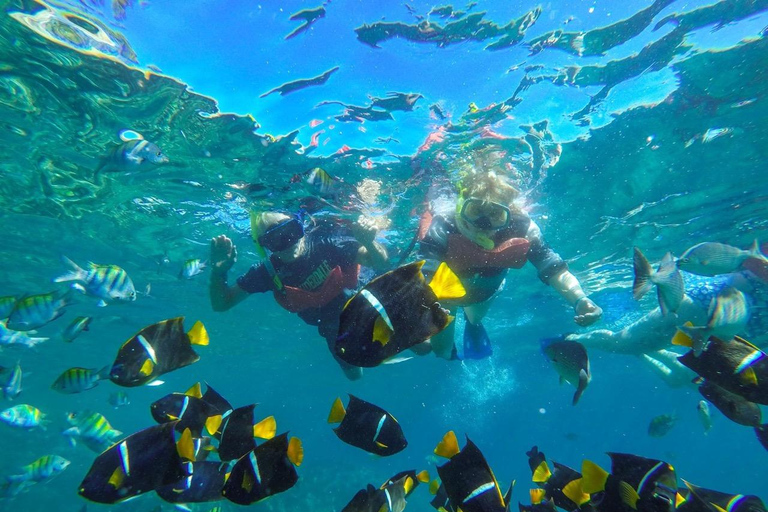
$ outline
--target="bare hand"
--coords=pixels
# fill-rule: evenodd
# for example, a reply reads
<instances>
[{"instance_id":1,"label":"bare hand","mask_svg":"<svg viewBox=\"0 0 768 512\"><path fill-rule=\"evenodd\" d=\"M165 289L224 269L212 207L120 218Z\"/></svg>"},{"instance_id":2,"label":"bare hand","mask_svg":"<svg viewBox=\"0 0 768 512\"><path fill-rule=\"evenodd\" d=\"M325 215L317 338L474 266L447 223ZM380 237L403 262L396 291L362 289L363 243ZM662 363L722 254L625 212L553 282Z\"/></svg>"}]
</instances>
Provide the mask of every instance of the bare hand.
<instances>
[{"instance_id":1,"label":"bare hand","mask_svg":"<svg viewBox=\"0 0 768 512\"><path fill-rule=\"evenodd\" d=\"M372 244L377 234L377 229L374 220L360 215L356 223L353 224L351 228L353 236L364 246L368 246Z\"/></svg>"},{"instance_id":2,"label":"bare hand","mask_svg":"<svg viewBox=\"0 0 768 512\"><path fill-rule=\"evenodd\" d=\"M237 250L231 239L224 235L221 235L211 240L211 249L209 261L213 272L222 274L226 274L231 268L237 260Z\"/></svg>"},{"instance_id":3,"label":"bare hand","mask_svg":"<svg viewBox=\"0 0 768 512\"><path fill-rule=\"evenodd\" d=\"M581 326L588 326L598 321L602 316L603 310L587 297L584 297L577 302L574 309L576 314L574 317L574 322Z\"/></svg>"}]
</instances>

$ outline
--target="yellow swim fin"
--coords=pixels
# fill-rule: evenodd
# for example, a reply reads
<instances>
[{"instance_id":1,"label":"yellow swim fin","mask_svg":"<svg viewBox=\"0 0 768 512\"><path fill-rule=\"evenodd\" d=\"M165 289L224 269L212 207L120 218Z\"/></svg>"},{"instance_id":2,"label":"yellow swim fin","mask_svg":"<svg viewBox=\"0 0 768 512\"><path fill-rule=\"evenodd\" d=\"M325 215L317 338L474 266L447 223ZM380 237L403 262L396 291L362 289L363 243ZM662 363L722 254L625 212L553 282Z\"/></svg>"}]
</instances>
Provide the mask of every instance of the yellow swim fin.
<instances>
[{"instance_id":1,"label":"yellow swim fin","mask_svg":"<svg viewBox=\"0 0 768 512\"><path fill-rule=\"evenodd\" d=\"M339 423L345 418L346 412L344 407L340 398L337 398L333 404L327 420L328 423Z\"/></svg>"},{"instance_id":2,"label":"yellow swim fin","mask_svg":"<svg viewBox=\"0 0 768 512\"><path fill-rule=\"evenodd\" d=\"M191 344L196 345L205 346L209 345L209 337L207 331L201 321L197 321L190 330L187 334L188 334Z\"/></svg>"},{"instance_id":3,"label":"yellow swim fin","mask_svg":"<svg viewBox=\"0 0 768 512\"><path fill-rule=\"evenodd\" d=\"M276 421L274 416L269 416L253 426L253 437L267 440L271 439L275 436L276 432Z\"/></svg>"},{"instance_id":4,"label":"yellow swim fin","mask_svg":"<svg viewBox=\"0 0 768 512\"><path fill-rule=\"evenodd\" d=\"M458 441L454 432L449 430L435 448L434 453L439 456L450 459L459 452Z\"/></svg>"},{"instance_id":5,"label":"yellow swim fin","mask_svg":"<svg viewBox=\"0 0 768 512\"><path fill-rule=\"evenodd\" d=\"M451 270L445 262L442 262L433 276L429 284L438 300L460 298L466 296L466 291L456 274Z\"/></svg>"},{"instance_id":6,"label":"yellow swim fin","mask_svg":"<svg viewBox=\"0 0 768 512\"><path fill-rule=\"evenodd\" d=\"M688 335L684 332L678 329L672 339L671 342L673 345L682 346L690 348L693 348L693 339ZM687 321L684 325L689 327L693 326L693 322Z\"/></svg>"}]
</instances>

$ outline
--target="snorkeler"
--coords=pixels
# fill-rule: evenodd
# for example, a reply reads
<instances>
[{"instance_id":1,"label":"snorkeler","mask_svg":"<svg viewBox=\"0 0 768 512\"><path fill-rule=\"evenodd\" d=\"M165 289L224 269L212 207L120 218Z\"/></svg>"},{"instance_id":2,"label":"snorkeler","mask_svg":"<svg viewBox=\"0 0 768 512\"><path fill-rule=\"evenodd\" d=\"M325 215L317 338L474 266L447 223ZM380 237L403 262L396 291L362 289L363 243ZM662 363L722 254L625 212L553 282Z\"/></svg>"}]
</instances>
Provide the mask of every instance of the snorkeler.
<instances>
[{"instance_id":1,"label":"snorkeler","mask_svg":"<svg viewBox=\"0 0 768 512\"><path fill-rule=\"evenodd\" d=\"M482 321L494 299L502 289L509 269L520 268L528 261L535 266L542 282L551 286L575 309L574 322L585 327L597 321L602 317L602 310L585 293L578 280L568 269L566 262L544 242L539 226L514 203L519 193L505 178L481 167L481 171L472 170L462 179L461 190L454 215L425 214L422 221L429 226L420 242L420 256L428 260L425 271L443 261L457 274L467 293L462 299L446 301L442 304L454 314L459 307L463 308L466 320L464 335L463 354L458 353L453 341L455 323L431 339L431 348L440 358L485 358L493 351Z\"/></svg>"},{"instance_id":2,"label":"snorkeler","mask_svg":"<svg viewBox=\"0 0 768 512\"><path fill-rule=\"evenodd\" d=\"M696 326L718 324L718 328L727 330L729 324L741 324L738 332L759 346L765 345L768 331L768 284L768 267L757 258L745 262L739 271L716 276L702 276L683 271L686 293L676 314L663 315L659 306L637 320L617 331L599 329L584 333L566 335L565 340L582 342L588 349L596 349L615 353L639 356L671 387L690 385L695 374L679 362L678 357L683 353L672 350L671 340L680 326L689 321ZM746 300L746 307L738 302L723 304L734 289L742 293ZM711 303L718 307L718 296L720 307L710 308ZM763 244L763 252L768 248ZM719 314L723 319L717 320Z\"/></svg>"},{"instance_id":3,"label":"snorkeler","mask_svg":"<svg viewBox=\"0 0 768 512\"><path fill-rule=\"evenodd\" d=\"M307 324L316 325L321 336L325 338L332 352L338 330L340 311L358 286L359 269L361 265L381 270L387 263L387 251L375 241L376 228L362 218L347 230L320 224L306 231L302 216L277 212L265 212L251 215L252 236L258 247L269 252L270 256L239 277L235 285L227 285L227 273L237 259L237 250L232 241L223 234L211 240L210 263L210 300L214 311L226 311L245 299L250 294L272 291L276 300L284 309L298 314ZM335 358L348 378L353 381L362 377L362 370Z\"/></svg>"}]
</instances>

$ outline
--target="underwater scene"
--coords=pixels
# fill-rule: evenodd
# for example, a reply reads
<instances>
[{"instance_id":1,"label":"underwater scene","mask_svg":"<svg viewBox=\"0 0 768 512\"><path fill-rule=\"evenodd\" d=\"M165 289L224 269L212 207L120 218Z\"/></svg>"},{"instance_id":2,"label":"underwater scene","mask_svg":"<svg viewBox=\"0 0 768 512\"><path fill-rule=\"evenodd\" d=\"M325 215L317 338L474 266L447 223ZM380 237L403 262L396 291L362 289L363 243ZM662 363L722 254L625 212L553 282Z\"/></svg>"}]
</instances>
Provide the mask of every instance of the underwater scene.
<instances>
[{"instance_id":1,"label":"underwater scene","mask_svg":"<svg viewBox=\"0 0 768 512\"><path fill-rule=\"evenodd\" d=\"M768 498L768 417L768 241L768 0L648 0L476 1L451 4L409 1L0 0L0 510L221 512L250 507L267 511L416 512L596 511L601 512L765 512Z\"/></svg>"}]
</instances>

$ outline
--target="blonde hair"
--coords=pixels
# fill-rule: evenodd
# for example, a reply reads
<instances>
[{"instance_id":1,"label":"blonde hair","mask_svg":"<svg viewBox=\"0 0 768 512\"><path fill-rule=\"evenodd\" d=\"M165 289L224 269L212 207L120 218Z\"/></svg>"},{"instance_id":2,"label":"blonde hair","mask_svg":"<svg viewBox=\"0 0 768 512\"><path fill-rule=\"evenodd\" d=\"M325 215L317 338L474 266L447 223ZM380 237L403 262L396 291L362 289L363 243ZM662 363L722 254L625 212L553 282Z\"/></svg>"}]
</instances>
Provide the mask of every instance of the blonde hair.
<instances>
[{"instance_id":1,"label":"blonde hair","mask_svg":"<svg viewBox=\"0 0 768 512\"><path fill-rule=\"evenodd\" d=\"M519 191L513 186L503 177L498 175L494 172L481 172L474 171L464 176L461 182L460 189L461 195L466 198L470 197L482 200L482 201L499 203L506 205L512 205L519 195Z\"/></svg>"},{"instance_id":2,"label":"blonde hair","mask_svg":"<svg viewBox=\"0 0 768 512\"><path fill-rule=\"evenodd\" d=\"M269 229L291 218L289 215L278 212L268 212L259 213L255 212L251 212L251 225L252 237L254 240L265 233Z\"/></svg>"}]
</instances>

